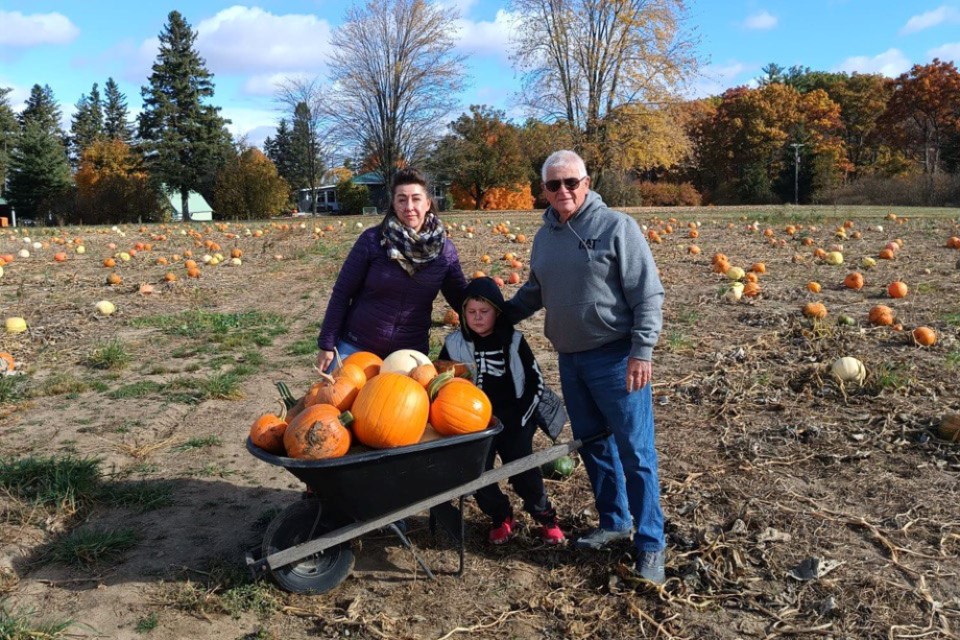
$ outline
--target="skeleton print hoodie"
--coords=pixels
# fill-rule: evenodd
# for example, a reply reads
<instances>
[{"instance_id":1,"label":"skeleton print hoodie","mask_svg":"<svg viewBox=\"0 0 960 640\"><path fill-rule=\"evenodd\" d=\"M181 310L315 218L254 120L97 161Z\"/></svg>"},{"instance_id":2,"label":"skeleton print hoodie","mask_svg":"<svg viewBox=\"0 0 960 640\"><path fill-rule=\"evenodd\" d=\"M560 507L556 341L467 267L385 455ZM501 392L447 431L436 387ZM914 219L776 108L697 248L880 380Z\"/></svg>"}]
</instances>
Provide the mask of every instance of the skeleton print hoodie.
<instances>
[{"instance_id":1,"label":"skeleton print hoodie","mask_svg":"<svg viewBox=\"0 0 960 640\"><path fill-rule=\"evenodd\" d=\"M494 414L507 428L524 426L533 416L544 388L542 375L531 349L521 333L513 328L502 315L504 300L500 291L491 278L478 278L471 281L464 293L464 307L461 311L461 328L447 337L439 358L464 362L470 370L475 384L483 390L490 399ZM466 315L465 311L466 301L475 298L481 298L489 303L497 310L498 314L494 330L490 335L483 337L473 334L465 322Z\"/></svg>"}]
</instances>

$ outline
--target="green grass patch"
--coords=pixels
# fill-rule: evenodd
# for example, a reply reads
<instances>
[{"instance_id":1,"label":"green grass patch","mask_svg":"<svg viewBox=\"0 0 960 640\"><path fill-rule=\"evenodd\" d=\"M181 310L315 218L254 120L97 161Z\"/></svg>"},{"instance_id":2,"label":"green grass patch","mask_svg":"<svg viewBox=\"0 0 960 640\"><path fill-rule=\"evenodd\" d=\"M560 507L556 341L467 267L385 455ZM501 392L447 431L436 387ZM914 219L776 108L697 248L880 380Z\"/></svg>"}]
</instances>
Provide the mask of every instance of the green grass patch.
<instances>
[{"instance_id":1,"label":"green grass patch","mask_svg":"<svg viewBox=\"0 0 960 640\"><path fill-rule=\"evenodd\" d=\"M71 373L67 372L60 372L54 374L39 382L31 386L27 394L31 397L43 397L76 393L82 393L90 389L91 385L86 381L77 377Z\"/></svg>"},{"instance_id":2,"label":"green grass patch","mask_svg":"<svg viewBox=\"0 0 960 640\"><path fill-rule=\"evenodd\" d=\"M899 365L887 363L880 363L874 370L871 376L873 386L880 390L887 390L896 391L904 389L909 386L911 380L909 376L903 371Z\"/></svg>"},{"instance_id":3,"label":"green grass patch","mask_svg":"<svg viewBox=\"0 0 960 640\"><path fill-rule=\"evenodd\" d=\"M699 312L692 309L687 310L683 311L678 315L678 319L681 323L689 325L694 325L699 320L700 316Z\"/></svg>"},{"instance_id":4,"label":"green grass patch","mask_svg":"<svg viewBox=\"0 0 960 640\"><path fill-rule=\"evenodd\" d=\"M167 334L216 343L225 348L248 348L254 346L266 346L271 344L275 336L287 333L286 320L278 314L251 311L239 313L217 313L201 310L191 310L173 314L167 314L134 319L131 323L135 326L156 328Z\"/></svg>"},{"instance_id":5,"label":"green grass patch","mask_svg":"<svg viewBox=\"0 0 960 640\"><path fill-rule=\"evenodd\" d=\"M15 375L11 376L0 376L0 404L5 403L14 403L19 401L24 397L24 393L27 385L25 376Z\"/></svg>"},{"instance_id":6,"label":"green grass patch","mask_svg":"<svg viewBox=\"0 0 960 640\"><path fill-rule=\"evenodd\" d=\"M95 369L106 370L122 370L130 363L132 356L128 351L126 346L120 339L115 339L105 343L99 344L87 358L85 362L87 366Z\"/></svg>"},{"instance_id":7,"label":"green grass patch","mask_svg":"<svg viewBox=\"0 0 960 640\"><path fill-rule=\"evenodd\" d=\"M86 529L72 532L60 538L53 543L50 548L49 558L56 562L76 567L85 568L114 561L137 543L138 535L131 529L120 529L116 530L100 529Z\"/></svg>"},{"instance_id":8,"label":"green grass patch","mask_svg":"<svg viewBox=\"0 0 960 640\"><path fill-rule=\"evenodd\" d=\"M946 362L949 368L955 368L960 367L960 348L955 348L948 353L946 357Z\"/></svg>"},{"instance_id":9,"label":"green grass patch","mask_svg":"<svg viewBox=\"0 0 960 640\"><path fill-rule=\"evenodd\" d=\"M174 451L185 451L195 449L201 449L214 446L221 446L223 443L221 439L217 436L209 436L205 437L192 438L181 444L173 448Z\"/></svg>"},{"instance_id":10,"label":"green grass patch","mask_svg":"<svg viewBox=\"0 0 960 640\"><path fill-rule=\"evenodd\" d=\"M298 356L312 354L318 350L316 338L305 338L294 343L288 347L287 352L290 355Z\"/></svg>"},{"instance_id":11,"label":"green grass patch","mask_svg":"<svg viewBox=\"0 0 960 640\"><path fill-rule=\"evenodd\" d=\"M0 639L7 640L50 640L64 637L67 630L73 625L72 621L62 621L36 620L34 612L28 609L11 608L5 601L0 603Z\"/></svg>"},{"instance_id":12,"label":"green grass patch","mask_svg":"<svg viewBox=\"0 0 960 640\"><path fill-rule=\"evenodd\" d=\"M143 634L153 630L157 627L159 622L157 612L153 612L148 615L143 617L138 620L134 628L135 632L138 633Z\"/></svg>"},{"instance_id":13,"label":"green grass patch","mask_svg":"<svg viewBox=\"0 0 960 640\"><path fill-rule=\"evenodd\" d=\"M945 314L942 318L945 323L958 327L960 327L960 312L955 313Z\"/></svg>"},{"instance_id":14,"label":"green grass patch","mask_svg":"<svg viewBox=\"0 0 960 640\"><path fill-rule=\"evenodd\" d=\"M685 351L693 348L693 342L682 332L678 331L671 331L667 337L667 347L672 351Z\"/></svg>"},{"instance_id":15,"label":"green grass patch","mask_svg":"<svg viewBox=\"0 0 960 640\"><path fill-rule=\"evenodd\" d=\"M224 611L234 618L239 618L242 612L252 612L261 620L267 619L282 609L282 601L278 591L266 582L255 582L233 587L225 591L221 596L221 600Z\"/></svg>"},{"instance_id":16,"label":"green grass patch","mask_svg":"<svg viewBox=\"0 0 960 640\"><path fill-rule=\"evenodd\" d=\"M19 499L35 505L60 508L67 507L76 510L81 504L88 503L97 495L100 479L99 460L92 458L78 458L69 456L60 458L52 457L46 458L30 457L13 460L0 460L0 487Z\"/></svg>"}]
</instances>

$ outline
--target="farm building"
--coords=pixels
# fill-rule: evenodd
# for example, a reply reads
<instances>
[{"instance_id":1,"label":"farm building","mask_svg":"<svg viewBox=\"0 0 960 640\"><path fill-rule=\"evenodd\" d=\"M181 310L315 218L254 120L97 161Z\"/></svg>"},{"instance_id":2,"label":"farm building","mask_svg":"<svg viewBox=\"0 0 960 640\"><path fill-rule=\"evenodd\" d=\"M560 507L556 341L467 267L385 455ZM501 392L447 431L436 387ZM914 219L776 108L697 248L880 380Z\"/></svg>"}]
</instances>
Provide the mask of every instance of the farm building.
<instances>
[{"instance_id":1,"label":"farm building","mask_svg":"<svg viewBox=\"0 0 960 640\"><path fill-rule=\"evenodd\" d=\"M199 193L191 191L188 197L188 204L190 219L194 221L208 221L212 220L213 209ZM173 221L182 221L181 200L180 192L172 192L164 189L164 194L170 206Z\"/></svg>"}]
</instances>

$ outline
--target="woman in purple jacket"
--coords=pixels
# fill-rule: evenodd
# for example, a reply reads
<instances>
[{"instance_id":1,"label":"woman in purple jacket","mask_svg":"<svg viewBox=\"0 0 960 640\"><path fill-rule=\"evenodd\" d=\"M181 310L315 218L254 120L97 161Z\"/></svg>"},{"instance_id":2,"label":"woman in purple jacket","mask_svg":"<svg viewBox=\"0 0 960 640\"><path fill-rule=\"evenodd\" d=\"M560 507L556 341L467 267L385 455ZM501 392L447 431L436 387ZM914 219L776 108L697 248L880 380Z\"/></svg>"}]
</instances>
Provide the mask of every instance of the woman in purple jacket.
<instances>
[{"instance_id":1,"label":"woman in purple jacket","mask_svg":"<svg viewBox=\"0 0 960 640\"><path fill-rule=\"evenodd\" d=\"M391 205L382 223L361 233L342 266L328 303L318 340L317 367L326 371L333 363L335 346L342 357L357 351L369 351L383 358L398 349L414 349L426 354L429 350L429 332L434 299L440 291L452 308L459 310L466 282L456 250L435 213L424 176L414 169L403 169L396 174L391 188Z\"/></svg>"}]
</instances>

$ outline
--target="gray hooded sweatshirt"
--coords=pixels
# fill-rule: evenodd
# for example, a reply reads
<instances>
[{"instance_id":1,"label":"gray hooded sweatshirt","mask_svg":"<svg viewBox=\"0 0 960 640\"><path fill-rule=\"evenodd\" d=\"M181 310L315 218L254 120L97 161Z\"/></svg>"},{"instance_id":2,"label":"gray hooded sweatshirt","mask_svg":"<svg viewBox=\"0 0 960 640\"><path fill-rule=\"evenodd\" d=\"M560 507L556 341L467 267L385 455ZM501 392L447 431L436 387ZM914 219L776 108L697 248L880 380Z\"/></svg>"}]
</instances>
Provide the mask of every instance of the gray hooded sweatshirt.
<instances>
[{"instance_id":1,"label":"gray hooded sweatshirt","mask_svg":"<svg viewBox=\"0 0 960 640\"><path fill-rule=\"evenodd\" d=\"M579 211L564 224L560 223L556 213L551 207L544 212L542 226L535 235L531 254L529 279L506 305L510 321L517 322L528 317L541 308L546 308L545 334L559 353L571 353L589 350L629 337L631 341L630 357L650 361L662 326L662 305L664 293L650 249L636 221L625 214L609 209L596 192L590 191Z\"/></svg>"}]
</instances>

